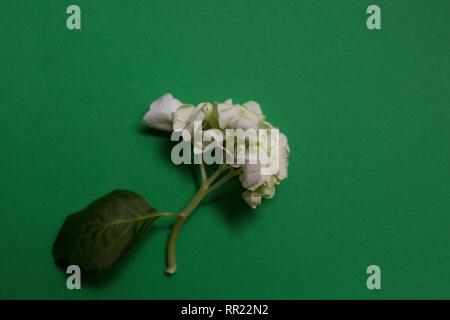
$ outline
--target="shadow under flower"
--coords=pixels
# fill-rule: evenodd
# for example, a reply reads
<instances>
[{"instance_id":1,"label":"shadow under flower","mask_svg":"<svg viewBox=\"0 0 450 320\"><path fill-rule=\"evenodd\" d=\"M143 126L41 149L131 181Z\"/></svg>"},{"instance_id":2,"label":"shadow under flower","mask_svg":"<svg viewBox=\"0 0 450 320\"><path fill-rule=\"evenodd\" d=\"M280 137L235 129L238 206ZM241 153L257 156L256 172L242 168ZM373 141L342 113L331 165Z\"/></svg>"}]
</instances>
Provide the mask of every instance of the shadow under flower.
<instances>
[{"instance_id":1,"label":"shadow under flower","mask_svg":"<svg viewBox=\"0 0 450 320\"><path fill-rule=\"evenodd\" d=\"M229 181L222 187L213 193L204 201L206 206L211 206L222 214L226 223L235 229L239 228L248 223L255 218L252 208L248 206L241 196L242 192L244 191L237 177Z\"/></svg>"},{"instance_id":2,"label":"shadow under flower","mask_svg":"<svg viewBox=\"0 0 450 320\"><path fill-rule=\"evenodd\" d=\"M248 222L255 219L254 210L243 200L241 195L244 190L239 181L238 176L229 181L223 186L209 195L207 197L203 202L204 206L212 207L223 215L225 221L233 228L239 228ZM140 127L140 134L155 136L164 138L160 145L160 151L158 154L166 160L170 154L173 147L177 142L167 141L171 134L170 132L165 132L146 127ZM187 181L195 181L197 189L201 187L201 181L199 169L199 165L181 165L176 167L180 169L186 175ZM206 166L208 174L212 173L215 169L214 166ZM169 165L176 166L170 163Z\"/></svg>"}]
</instances>

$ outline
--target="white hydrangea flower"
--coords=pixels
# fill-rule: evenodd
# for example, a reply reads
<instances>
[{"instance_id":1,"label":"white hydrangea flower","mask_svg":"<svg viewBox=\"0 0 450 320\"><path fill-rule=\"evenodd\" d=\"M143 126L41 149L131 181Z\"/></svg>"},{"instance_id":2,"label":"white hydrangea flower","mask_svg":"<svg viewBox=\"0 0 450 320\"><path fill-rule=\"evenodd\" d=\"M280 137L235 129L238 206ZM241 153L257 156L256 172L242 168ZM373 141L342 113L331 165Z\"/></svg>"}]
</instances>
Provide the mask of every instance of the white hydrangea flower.
<instances>
[{"instance_id":1,"label":"white hydrangea flower","mask_svg":"<svg viewBox=\"0 0 450 320\"><path fill-rule=\"evenodd\" d=\"M155 129L166 131L172 131L172 114L178 110L182 105L182 104L179 100L174 98L171 93L167 93L157 100L150 105L149 110L143 117L143 123L148 126Z\"/></svg>"},{"instance_id":2,"label":"white hydrangea flower","mask_svg":"<svg viewBox=\"0 0 450 320\"><path fill-rule=\"evenodd\" d=\"M182 140L172 149L171 158L174 164L192 164L192 158L199 167L201 183L196 193L181 212L159 211L151 207L146 218L150 224L160 217L176 217L168 240L166 256L167 265L166 274L173 274L177 268L175 249L178 236L183 224L207 195L221 187L230 180L238 177L244 189L242 197L253 210L262 204L262 199L270 199L274 197L277 185L288 176L288 159L290 151L287 137L267 122L259 104L253 100L242 104L233 104L233 99L228 99L222 103L202 103L197 106L183 103L168 93L152 103L143 118L143 124L155 129L172 132L171 141ZM93 203L106 203L108 209L115 210L116 215L121 215L122 208L112 208L123 203L109 205L112 199L127 196L125 200L148 206L144 199L136 193L125 190L116 190ZM55 258L74 258L71 252L63 252L61 257L55 255ZM63 226L57 240L67 241ZM205 165L217 164L216 170L210 174ZM114 241L108 238L104 246L110 245ZM110 263L103 263L103 268L110 267ZM97 214L96 210L90 210L90 214ZM93 263L82 261L89 267Z\"/></svg>"},{"instance_id":3,"label":"white hydrangea flower","mask_svg":"<svg viewBox=\"0 0 450 320\"><path fill-rule=\"evenodd\" d=\"M205 129L204 136L225 134L225 129L240 129L244 130L255 129L258 133L260 129L268 129L270 135L270 130L274 128L270 123L266 122L260 106L256 101L248 101L242 105L234 104L232 99L228 99L222 103L202 103L197 106L183 104L169 93L151 104L150 109L144 117L144 123L153 128L167 131L187 129L193 138L194 121L202 121L201 130ZM228 165L239 171L239 179L245 190L242 195L245 201L253 208L261 204L262 198L271 199L275 193L275 186L288 177L288 157L290 152L287 136L280 132L278 145L272 146L261 140L264 136L258 136L256 147L256 152L264 152L268 157L269 163L250 163L249 159L250 155L245 153L245 149L249 147L247 142L239 140L233 152L237 154L244 154L245 163L234 160L236 162ZM205 150L210 146L211 138L206 141L194 142L194 152L196 146L203 146ZM267 170L271 174L262 174L263 168L272 168L274 163L278 164L273 171ZM224 152L231 152L222 146Z\"/></svg>"}]
</instances>

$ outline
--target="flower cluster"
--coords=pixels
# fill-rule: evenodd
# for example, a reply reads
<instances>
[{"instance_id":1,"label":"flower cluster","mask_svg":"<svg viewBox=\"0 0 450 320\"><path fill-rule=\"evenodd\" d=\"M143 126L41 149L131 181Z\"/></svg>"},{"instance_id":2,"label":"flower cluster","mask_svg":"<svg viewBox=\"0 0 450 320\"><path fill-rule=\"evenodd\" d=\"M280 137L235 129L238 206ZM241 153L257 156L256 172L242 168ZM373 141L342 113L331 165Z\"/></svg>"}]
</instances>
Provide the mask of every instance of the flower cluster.
<instances>
[{"instance_id":1,"label":"flower cluster","mask_svg":"<svg viewBox=\"0 0 450 320\"><path fill-rule=\"evenodd\" d=\"M242 105L236 104L230 99L222 103L202 103L197 106L182 103L170 94L166 94L151 104L149 110L145 115L143 119L144 124L152 128L165 131L171 131L188 130L191 136L194 132L194 121L200 121L202 129L213 131L217 130L224 132L228 129L256 130L257 133L260 129L270 130L275 128L265 119L260 106L257 102L250 101ZM275 186L287 177L289 149L287 137L283 134L279 133L278 143L269 146L261 141L255 142L259 153L264 148L264 152L270 157L271 161L277 161L276 171L264 175L261 166L267 165L260 162L239 164L235 163L230 166L234 168L240 168L239 177L242 186L246 189L242 195L244 200L254 209L261 204L262 198L271 199L275 193ZM246 147L245 141L236 147L237 149Z\"/></svg>"}]
</instances>

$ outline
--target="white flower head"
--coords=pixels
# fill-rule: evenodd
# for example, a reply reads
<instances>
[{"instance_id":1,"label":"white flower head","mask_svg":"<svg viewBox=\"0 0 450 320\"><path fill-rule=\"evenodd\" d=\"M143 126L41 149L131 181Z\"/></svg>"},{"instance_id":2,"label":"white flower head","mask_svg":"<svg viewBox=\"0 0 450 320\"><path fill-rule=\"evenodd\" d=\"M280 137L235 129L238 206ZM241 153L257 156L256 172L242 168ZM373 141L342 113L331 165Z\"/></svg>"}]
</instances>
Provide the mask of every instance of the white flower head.
<instances>
[{"instance_id":1,"label":"white flower head","mask_svg":"<svg viewBox=\"0 0 450 320\"><path fill-rule=\"evenodd\" d=\"M222 103L201 103L197 106L182 103L170 94L166 94L151 104L150 109L145 115L143 120L145 124L153 128L168 131L188 130L192 139L195 155L198 148L200 155L207 150L211 151L217 146L211 141L220 141L215 137L225 137L228 129L241 129L241 131L254 130L256 142L244 139L236 138L237 143L230 150L222 145L218 145L219 149L226 153L226 157L231 156L235 161L226 162L226 166L237 172L241 184L245 189L241 197L254 209L261 204L263 198L269 199L274 196L276 186L288 176L288 159L290 151L287 137L277 129L267 122L259 104L254 101L248 101L242 105L234 104L232 99L228 99ZM197 130L202 132L200 141L195 141ZM257 158L257 162L252 161Z\"/></svg>"}]
</instances>

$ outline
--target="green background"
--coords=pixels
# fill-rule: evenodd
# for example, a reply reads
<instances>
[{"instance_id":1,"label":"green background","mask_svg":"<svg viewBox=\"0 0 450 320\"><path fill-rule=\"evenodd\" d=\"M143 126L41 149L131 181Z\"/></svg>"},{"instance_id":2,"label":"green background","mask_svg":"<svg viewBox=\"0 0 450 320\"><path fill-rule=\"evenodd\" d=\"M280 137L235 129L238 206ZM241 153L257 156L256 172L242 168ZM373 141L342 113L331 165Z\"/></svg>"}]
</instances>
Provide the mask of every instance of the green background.
<instances>
[{"instance_id":1,"label":"green background","mask_svg":"<svg viewBox=\"0 0 450 320\"><path fill-rule=\"evenodd\" d=\"M70 31L66 28L66 8L73 1L13 1L0 3L0 125L1 147L0 298L59 298L63 299L128 298L450 298L450 180L449 111L450 1L375 1L382 9L382 31L366 29L366 9L373 1L178 0L164 1L74 1L82 10L82 30ZM291 149L289 177L277 190L276 197L252 212L240 198L241 186L233 182L202 205L183 228L177 247L178 271L173 277L164 276L164 251L171 220L160 223L129 258L112 271L94 279L82 279L82 290L67 290L65 273L54 265L50 248L66 216L117 187L142 193L158 210L181 210L197 189L192 167L172 165L168 137L143 132L140 119L152 101L169 91L184 102L222 101L230 97L241 103L251 99L259 102L269 120L287 134ZM366 267L374 263L382 267L382 291L369 291L366 286Z\"/></svg>"}]
</instances>

